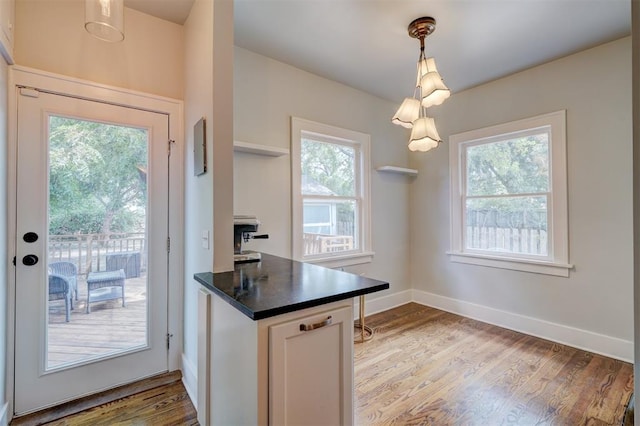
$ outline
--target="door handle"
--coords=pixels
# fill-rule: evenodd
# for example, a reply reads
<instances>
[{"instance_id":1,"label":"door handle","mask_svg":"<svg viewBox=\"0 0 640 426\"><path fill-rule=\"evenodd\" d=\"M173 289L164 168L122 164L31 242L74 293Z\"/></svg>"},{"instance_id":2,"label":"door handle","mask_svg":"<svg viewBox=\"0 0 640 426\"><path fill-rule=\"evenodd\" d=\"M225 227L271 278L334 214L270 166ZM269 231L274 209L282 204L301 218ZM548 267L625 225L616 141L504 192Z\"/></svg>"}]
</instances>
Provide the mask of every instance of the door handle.
<instances>
[{"instance_id":1,"label":"door handle","mask_svg":"<svg viewBox=\"0 0 640 426\"><path fill-rule=\"evenodd\" d=\"M29 255L24 256L22 260L22 263L27 266L32 266L38 263L38 259L39 260L37 256L33 254L29 254Z\"/></svg>"}]
</instances>

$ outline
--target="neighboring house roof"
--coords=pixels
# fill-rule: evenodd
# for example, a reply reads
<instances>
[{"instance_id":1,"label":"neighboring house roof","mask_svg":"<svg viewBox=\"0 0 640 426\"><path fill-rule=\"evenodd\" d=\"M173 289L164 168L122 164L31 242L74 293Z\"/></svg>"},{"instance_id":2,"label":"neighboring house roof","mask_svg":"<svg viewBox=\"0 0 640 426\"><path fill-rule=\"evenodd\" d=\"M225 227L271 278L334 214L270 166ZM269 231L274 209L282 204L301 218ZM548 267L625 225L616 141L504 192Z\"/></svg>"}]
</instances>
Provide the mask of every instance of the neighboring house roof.
<instances>
[{"instance_id":1,"label":"neighboring house roof","mask_svg":"<svg viewBox=\"0 0 640 426\"><path fill-rule=\"evenodd\" d=\"M327 195L325 196L337 195L328 188L314 180L314 179L306 175L302 175L302 185L301 183L302 194L311 195Z\"/></svg>"}]
</instances>

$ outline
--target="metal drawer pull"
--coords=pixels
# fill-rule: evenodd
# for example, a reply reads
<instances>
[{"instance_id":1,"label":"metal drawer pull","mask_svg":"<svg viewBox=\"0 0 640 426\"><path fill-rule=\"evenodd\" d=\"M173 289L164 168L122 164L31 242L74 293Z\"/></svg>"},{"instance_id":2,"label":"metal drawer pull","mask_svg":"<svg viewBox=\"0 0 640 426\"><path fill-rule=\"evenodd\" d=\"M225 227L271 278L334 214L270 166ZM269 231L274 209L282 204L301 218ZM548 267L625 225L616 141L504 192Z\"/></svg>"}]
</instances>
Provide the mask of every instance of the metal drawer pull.
<instances>
[{"instance_id":1,"label":"metal drawer pull","mask_svg":"<svg viewBox=\"0 0 640 426\"><path fill-rule=\"evenodd\" d=\"M328 318L323 321L313 324L300 324L300 331L309 331L320 328L324 327L331 324L332 322L332 316L328 316Z\"/></svg>"}]
</instances>

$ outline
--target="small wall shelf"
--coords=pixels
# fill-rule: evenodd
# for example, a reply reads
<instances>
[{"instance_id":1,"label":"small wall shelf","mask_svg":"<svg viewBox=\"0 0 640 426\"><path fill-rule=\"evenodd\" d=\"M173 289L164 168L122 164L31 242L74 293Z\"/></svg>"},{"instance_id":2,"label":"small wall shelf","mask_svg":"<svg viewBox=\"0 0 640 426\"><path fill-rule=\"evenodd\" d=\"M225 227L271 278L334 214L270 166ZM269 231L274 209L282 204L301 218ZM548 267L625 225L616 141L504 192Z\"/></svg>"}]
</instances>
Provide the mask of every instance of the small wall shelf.
<instances>
[{"instance_id":1,"label":"small wall shelf","mask_svg":"<svg viewBox=\"0 0 640 426\"><path fill-rule=\"evenodd\" d=\"M376 168L377 171L384 172L402 174L409 176L417 176L418 174L418 170L414 169L392 166L386 165L388 166L381 166Z\"/></svg>"},{"instance_id":2,"label":"small wall shelf","mask_svg":"<svg viewBox=\"0 0 640 426\"><path fill-rule=\"evenodd\" d=\"M255 144L246 142L238 141L234 141L234 152L242 152L249 153L266 156L277 157L283 156L289 154L289 149L264 145Z\"/></svg>"}]
</instances>

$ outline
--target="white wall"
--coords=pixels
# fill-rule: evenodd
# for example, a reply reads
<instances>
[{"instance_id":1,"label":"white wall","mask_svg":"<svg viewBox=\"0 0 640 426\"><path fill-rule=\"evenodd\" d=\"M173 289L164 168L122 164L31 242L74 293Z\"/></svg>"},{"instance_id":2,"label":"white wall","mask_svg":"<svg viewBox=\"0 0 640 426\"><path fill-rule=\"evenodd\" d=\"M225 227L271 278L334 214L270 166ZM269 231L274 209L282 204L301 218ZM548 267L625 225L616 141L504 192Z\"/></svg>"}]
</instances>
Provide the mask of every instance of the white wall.
<instances>
[{"instance_id":1,"label":"white wall","mask_svg":"<svg viewBox=\"0 0 640 426\"><path fill-rule=\"evenodd\" d=\"M351 267L346 270L389 281L392 287L385 294L398 292L409 288L409 235L411 230L407 222L411 178L377 172L375 168L381 165L393 165L406 166L408 161L405 130L389 122L397 105L341 84L325 79L236 46L234 61L234 138L239 141L285 148L290 148L290 117L294 116L322 123L370 134L372 162L371 191L373 249L375 256L371 264ZM252 240L243 247L285 257L291 257L291 214L290 159L288 155L276 158L243 153L234 153L234 212L238 214L254 214L263 223L258 231L270 234L269 240ZM380 297L383 293L376 293L372 298Z\"/></svg>"},{"instance_id":2,"label":"white wall","mask_svg":"<svg viewBox=\"0 0 640 426\"><path fill-rule=\"evenodd\" d=\"M179 99L182 99L183 79L182 55L183 43L183 27L125 7L125 38L122 42L110 43L99 40L87 33L84 27L84 0L17 0L16 5L15 51L14 58L17 64L101 83Z\"/></svg>"},{"instance_id":3,"label":"white wall","mask_svg":"<svg viewBox=\"0 0 640 426\"><path fill-rule=\"evenodd\" d=\"M640 186L640 2L632 1L632 62L633 80L632 84L633 110L633 184L635 189L633 193L634 246L634 335L635 339L634 358L634 389L640 389L640 191L637 190ZM634 396L634 405L640 408L640 392L635 391ZM640 425L640 417L635 422Z\"/></svg>"},{"instance_id":4,"label":"white wall","mask_svg":"<svg viewBox=\"0 0 640 426\"><path fill-rule=\"evenodd\" d=\"M412 156L420 174L412 190L411 226L419 235L412 243L412 281L415 289L433 295L441 296L481 307L498 310L512 320L509 314L559 325L567 332L584 331L593 339L605 336L621 343L624 353L612 354L630 360L633 332L632 159L631 80L631 38L624 38L455 94L441 106L429 110L435 117L440 135L445 141L452 134L563 109L567 109L567 129L570 263L576 265L569 278L563 278L462 264L451 263L445 253L450 249L449 228L450 221L448 147L446 141L438 150ZM592 341L581 344L594 351L607 352Z\"/></svg>"},{"instance_id":5,"label":"white wall","mask_svg":"<svg viewBox=\"0 0 640 426\"><path fill-rule=\"evenodd\" d=\"M7 243L7 211L8 207L7 202L7 178L6 173L7 167L1 167L0 179L0 277L2 277L0 287L0 332L0 426L4 425L9 415L7 401L9 397L10 389L5 389L6 377L7 345L7 321L6 314L8 310L7 289ZM5 165L7 161L7 89L8 85L7 76L7 66L4 60L0 60L0 164Z\"/></svg>"},{"instance_id":6,"label":"white wall","mask_svg":"<svg viewBox=\"0 0 640 426\"><path fill-rule=\"evenodd\" d=\"M190 392L195 392L197 379L197 331L199 326L197 322L197 297L199 286L193 279L193 273L213 271L213 255L212 250L203 249L200 244L201 230L208 229L212 231L213 221L213 174L210 170L202 176L194 176L193 151L194 147L193 126L203 116L209 121L213 114L213 2L206 0L196 0L184 27L185 45L184 57L185 133L185 226L184 329L184 343L183 372L186 385ZM207 157L207 164L211 165L213 161L212 138L212 128L210 121L206 125Z\"/></svg>"},{"instance_id":7,"label":"white wall","mask_svg":"<svg viewBox=\"0 0 640 426\"><path fill-rule=\"evenodd\" d=\"M198 323L198 293L200 286L193 278L194 273L214 271L227 271L233 269L233 228L232 224L233 186L233 163L232 159L233 131L233 83L233 1L196 0L185 25L185 55L184 70L186 163L185 168L185 247L184 342L183 371L186 386L194 402L199 400L197 394L197 379L207 373L198 370L198 329L204 325ZM202 116L206 119L206 141L207 173L194 177L193 141L193 126ZM202 246L202 231L209 232L210 240L208 249ZM215 364L213 368L226 368Z\"/></svg>"}]
</instances>

